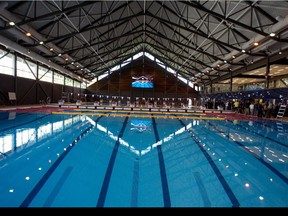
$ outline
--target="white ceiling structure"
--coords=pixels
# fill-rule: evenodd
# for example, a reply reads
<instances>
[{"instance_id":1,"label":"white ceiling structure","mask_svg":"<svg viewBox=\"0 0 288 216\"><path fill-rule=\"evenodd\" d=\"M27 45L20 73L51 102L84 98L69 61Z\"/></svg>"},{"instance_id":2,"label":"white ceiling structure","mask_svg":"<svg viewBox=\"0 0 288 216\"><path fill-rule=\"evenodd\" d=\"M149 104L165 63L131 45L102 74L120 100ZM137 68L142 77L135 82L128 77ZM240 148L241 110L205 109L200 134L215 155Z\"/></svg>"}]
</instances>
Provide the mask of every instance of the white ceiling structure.
<instances>
[{"instance_id":1,"label":"white ceiling structure","mask_svg":"<svg viewBox=\"0 0 288 216\"><path fill-rule=\"evenodd\" d=\"M199 85L206 85L223 81L241 75L247 78L262 79L266 72L267 61L272 64L283 65L284 70L281 75L288 74L287 66L288 46L288 1L280 1L255 0L247 1L226 1L222 0L206 1L193 0L187 1L86 1L79 0L65 1L56 0L52 1L34 0L36 1L0 1L0 43L8 49L12 49L63 72L76 79L83 81L91 81L137 53L145 51L151 54L181 75L182 77ZM254 73L259 67L261 72Z\"/></svg>"}]
</instances>

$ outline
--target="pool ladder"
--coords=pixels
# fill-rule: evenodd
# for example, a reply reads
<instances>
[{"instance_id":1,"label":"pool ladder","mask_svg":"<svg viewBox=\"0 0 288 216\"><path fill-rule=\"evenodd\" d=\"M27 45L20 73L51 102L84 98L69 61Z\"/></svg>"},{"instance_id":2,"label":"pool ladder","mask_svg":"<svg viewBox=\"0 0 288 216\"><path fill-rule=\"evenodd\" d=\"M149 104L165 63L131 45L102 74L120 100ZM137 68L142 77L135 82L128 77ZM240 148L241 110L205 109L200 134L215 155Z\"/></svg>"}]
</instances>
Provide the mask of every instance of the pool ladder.
<instances>
[{"instance_id":1,"label":"pool ladder","mask_svg":"<svg viewBox=\"0 0 288 216\"><path fill-rule=\"evenodd\" d=\"M277 130L279 135L284 135L284 130L282 122L276 122Z\"/></svg>"},{"instance_id":2,"label":"pool ladder","mask_svg":"<svg viewBox=\"0 0 288 216\"><path fill-rule=\"evenodd\" d=\"M276 118L278 119L279 118L283 118L286 110L287 105L285 104L281 104L278 111Z\"/></svg>"},{"instance_id":3,"label":"pool ladder","mask_svg":"<svg viewBox=\"0 0 288 216\"><path fill-rule=\"evenodd\" d=\"M276 118L277 119L282 119L284 117L288 102L288 99L286 98L282 98L279 108Z\"/></svg>"}]
</instances>

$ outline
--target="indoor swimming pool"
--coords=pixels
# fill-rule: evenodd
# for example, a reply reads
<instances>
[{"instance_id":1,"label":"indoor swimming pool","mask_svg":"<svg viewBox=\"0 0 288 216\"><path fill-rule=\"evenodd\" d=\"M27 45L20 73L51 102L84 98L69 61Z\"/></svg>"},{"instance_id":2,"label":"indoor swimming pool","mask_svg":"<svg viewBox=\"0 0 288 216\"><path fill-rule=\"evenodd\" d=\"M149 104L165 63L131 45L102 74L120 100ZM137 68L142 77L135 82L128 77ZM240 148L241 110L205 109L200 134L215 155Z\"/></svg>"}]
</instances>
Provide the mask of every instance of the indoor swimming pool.
<instances>
[{"instance_id":1,"label":"indoor swimming pool","mask_svg":"<svg viewBox=\"0 0 288 216\"><path fill-rule=\"evenodd\" d=\"M182 118L160 118L153 114L141 118L133 116L128 112L122 116L97 115L49 114L42 113L0 112L0 207L190 207L288 207L288 123L272 121L226 120Z\"/></svg>"}]
</instances>

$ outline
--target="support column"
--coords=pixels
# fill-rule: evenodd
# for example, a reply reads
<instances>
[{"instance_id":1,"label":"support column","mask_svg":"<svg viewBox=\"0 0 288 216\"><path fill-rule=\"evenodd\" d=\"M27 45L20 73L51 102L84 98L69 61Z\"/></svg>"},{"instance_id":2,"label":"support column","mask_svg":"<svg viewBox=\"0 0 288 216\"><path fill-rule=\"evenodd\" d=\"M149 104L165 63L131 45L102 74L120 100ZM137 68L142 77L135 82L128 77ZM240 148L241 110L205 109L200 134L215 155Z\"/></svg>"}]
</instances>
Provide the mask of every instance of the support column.
<instances>
[{"instance_id":1,"label":"support column","mask_svg":"<svg viewBox=\"0 0 288 216\"><path fill-rule=\"evenodd\" d=\"M212 81L210 81L210 94L214 93L213 92L213 88Z\"/></svg>"},{"instance_id":2,"label":"support column","mask_svg":"<svg viewBox=\"0 0 288 216\"><path fill-rule=\"evenodd\" d=\"M39 64L37 61L36 68L36 81L35 79L36 85L36 99L35 104L38 104L39 102Z\"/></svg>"},{"instance_id":3,"label":"support column","mask_svg":"<svg viewBox=\"0 0 288 216\"><path fill-rule=\"evenodd\" d=\"M110 90L111 80L110 79L111 73L110 69L108 72L108 82L107 80L108 86L108 95L110 98ZM112 96L112 95L111 94L111 96Z\"/></svg>"},{"instance_id":4,"label":"support column","mask_svg":"<svg viewBox=\"0 0 288 216\"><path fill-rule=\"evenodd\" d=\"M178 72L176 72L176 94L175 98L178 98Z\"/></svg>"},{"instance_id":5,"label":"support column","mask_svg":"<svg viewBox=\"0 0 288 216\"><path fill-rule=\"evenodd\" d=\"M166 97L167 85L167 73L165 73L165 82L164 80L165 84L164 91L164 95L162 95L162 98L165 98ZM177 79L177 78L176 77L176 79ZM158 94L158 96L159 96L159 95ZM161 98L161 97L160 96L160 98Z\"/></svg>"},{"instance_id":6,"label":"support column","mask_svg":"<svg viewBox=\"0 0 288 216\"><path fill-rule=\"evenodd\" d=\"M17 90L17 81L18 77L17 72L17 55L18 54L14 53L14 91L16 95L15 105L17 105L17 100L19 99L17 99L19 96Z\"/></svg>"},{"instance_id":7,"label":"support column","mask_svg":"<svg viewBox=\"0 0 288 216\"><path fill-rule=\"evenodd\" d=\"M51 97L51 101L53 104L53 102L57 100L55 99L54 98L54 73L56 72L52 71L52 84Z\"/></svg>"},{"instance_id":8,"label":"support column","mask_svg":"<svg viewBox=\"0 0 288 216\"><path fill-rule=\"evenodd\" d=\"M269 57L267 57L266 68L266 72L265 76L266 80L265 83L265 88L268 89L269 89L269 85L270 75L270 64Z\"/></svg>"},{"instance_id":9,"label":"support column","mask_svg":"<svg viewBox=\"0 0 288 216\"><path fill-rule=\"evenodd\" d=\"M97 75L96 88L96 94L99 95L99 78L98 80L99 77Z\"/></svg>"},{"instance_id":10,"label":"support column","mask_svg":"<svg viewBox=\"0 0 288 216\"><path fill-rule=\"evenodd\" d=\"M120 99L121 93L121 88L120 90L121 86L121 82L120 84L121 80L122 66L121 67L121 68L118 74L118 96Z\"/></svg>"},{"instance_id":11,"label":"support column","mask_svg":"<svg viewBox=\"0 0 288 216\"><path fill-rule=\"evenodd\" d=\"M232 92L233 86L233 79L232 72L230 69L230 92Z\"/></svg>"},{"instance_id":12,"label":"support column","mask_svg":"<svg viewBox=\"0 0 288 216\"><path fill-rule=\"evenodd\" d=\"M184 97L188 98L189 96L189 80L187 80L186 87L186 96Z\"/></svg>"}]
</instances>

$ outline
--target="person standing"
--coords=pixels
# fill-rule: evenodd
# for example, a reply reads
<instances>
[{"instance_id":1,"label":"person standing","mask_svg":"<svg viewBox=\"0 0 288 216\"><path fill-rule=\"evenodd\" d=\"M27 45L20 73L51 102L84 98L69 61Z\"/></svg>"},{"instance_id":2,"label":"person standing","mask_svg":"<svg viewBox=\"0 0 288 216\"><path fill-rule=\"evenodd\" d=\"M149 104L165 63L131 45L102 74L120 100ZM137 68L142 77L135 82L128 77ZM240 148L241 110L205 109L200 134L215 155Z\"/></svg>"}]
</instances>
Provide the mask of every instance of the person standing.
<instances>
[{"instance_id":1,"label":"person standing","mask_svg":"<svg viewBox=\"0 0 288 216\"><path fill-rule=\"evenodd\" d=\"M265 114L266 119L267 118L270 118L273 112L273 105L272 101L269 101L268 103L267 110Z\"/></svg>"},{"instance_id":2,"label":"person standing","mask_svg":"<svg viewBox=\"0 0 288 216\"><path fill-rule=\"evenodd\" d=\"M234 109L235 113L239 113L239 102L236 98L236 101L234 103Z\"/></svg>"},{"instance_id":3,"label":"person standing","mask_svg":"<svg viewBox=\"0 0 288 216\"><path fill-rule=\"evenodd\" d=\"M251 102L249 106L250 115L252 115L253 117L254 113L254 102Z\"/></svg>"},{"instance_id":4,"label":"person standing","mask_svg":"<svg viewBox=\"0 0 288 216\"><path fill-rule=\"evenodd\" d=\"M262 118L263 116L263 104L260 102L258 106L258 117Z\"/></svg>"},{"instance_id":5,"label":"person standing","mask_svg":"<svg viewBox=\"0 0 288 216\"><path fill-rule=\"evenodd\" d=\"M250 114L249 111L250 104L249 100L246 100L244 103L244 111L245 115L249 115Z\"/></svg>"}]
</instances>

